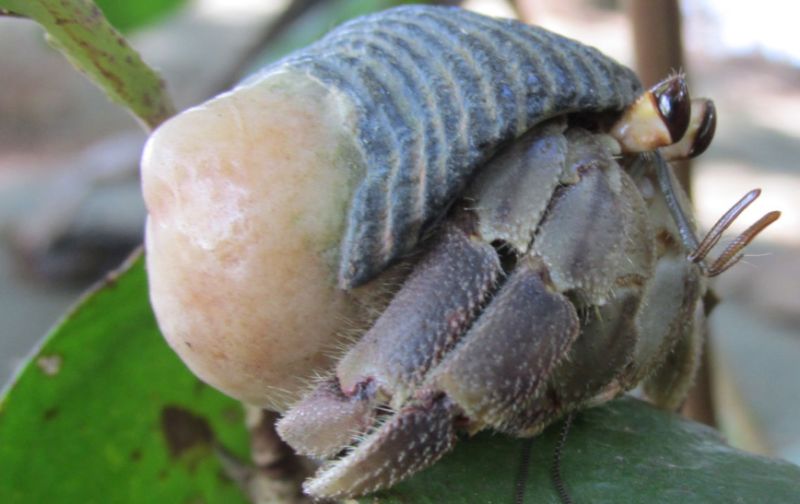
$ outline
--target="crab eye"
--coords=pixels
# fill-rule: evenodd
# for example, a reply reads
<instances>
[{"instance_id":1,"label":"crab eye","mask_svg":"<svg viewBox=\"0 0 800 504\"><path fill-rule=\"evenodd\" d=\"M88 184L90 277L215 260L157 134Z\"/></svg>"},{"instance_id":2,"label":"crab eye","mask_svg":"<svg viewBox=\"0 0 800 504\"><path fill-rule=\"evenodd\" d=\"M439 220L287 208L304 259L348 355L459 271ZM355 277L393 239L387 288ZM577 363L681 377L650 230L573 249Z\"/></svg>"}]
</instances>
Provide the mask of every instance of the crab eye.
<instances>
[{"instance_id":1,"label":"crab eye","mask_svg":"<svg viewBox=\"0 0 800 504\"><path fill-rule=\"evenodd\" d=\"M691 102L686 81L684 75L676 75L660 82L650 89L660 115L670 134L672 141L676 142L682 138L686 132L689 125L691 113Z\"/></svg>"},{"instance_id":2,"label":"crab eye","mask_svg":"<svg viewBox=\"0 0 800 504\"><path fill-rule=\"evenodd\" d=\"M631 153L648 151L672 145L686 136L692 114L692 104L684 75L675 75L661 81L642 94L639 98L626 109L610 130L610 134L618 141L623 152Z\"/></svg>"},{"instance_id":3,"label":"crab eye","mask_svg":"<svg viewBox=\"0 0 800 504\"><path fill-rule=\"evenodd\" d=\"M716 125L716 110L713 101L704 98L691 100L691 116L688 128L680 141L659 149L661 153L667 160L686 159L698 156L706 150L714 136Z\"/></svg>"},{"instance_id":4,"label":"crab eye","mask_svg":"<svg viewBox=\"0 0 800 504\"><path fill-rule=\"evenodd\" d=\"M705 100L705 105L702 112L702 118L696 132L692 146L689 153L689 157L695 157L703 153L709 146L714 135L716 127L716 120L717 116L715 107L713 101L709 100Z\"/></svg>"}]
</instances>

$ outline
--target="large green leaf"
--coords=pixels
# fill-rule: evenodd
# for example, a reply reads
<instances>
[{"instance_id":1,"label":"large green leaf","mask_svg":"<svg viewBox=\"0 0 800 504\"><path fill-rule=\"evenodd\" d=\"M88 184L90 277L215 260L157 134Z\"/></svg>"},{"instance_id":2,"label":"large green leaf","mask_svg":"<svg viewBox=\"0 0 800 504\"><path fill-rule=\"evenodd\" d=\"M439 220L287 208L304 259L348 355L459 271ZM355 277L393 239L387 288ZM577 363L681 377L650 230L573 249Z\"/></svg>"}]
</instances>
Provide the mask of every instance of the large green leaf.
<instances>
[{"instance_id":1,"label":"large green leaf","mask_svg":"<svg viewBox=\"0 0 800 504\"><path fill-rule=\"evenodd\" d=\"M571 496L577 503L779 503L800 502L800 468L790 463L746 453L728 446L716 431L708 427L656 409L638 400L627 398L577 414L562 453L562 476ZM497 435L483 434L457 445L456 450L430 469L376 497L362 500L381 504L498 503L512 503L525 441ZM533 441L526 481L525 503L560 503L550 475L553 455L562 424L556 424Z\"/></svg>"},{"instance_id":2,"label":"large green leaf","mask_svg":"<svg viewBox=\"0 0 800 504\"><path fill-rule=\"evenodd\" d=\"M174 109L163 82L157 74L142 61L138 53L130 47L124 38L110 25L96 5L91 0L0 0L0 13L8 13L33 19L44 27L49 41L67 57L75 67L84 73L108 95L111 100L127 108L149 128L154 128L174 113ZM135 2L117 2L126 4Z\"/></svg>"},{"instance_id":3,"label":"large green leaf","mask_svg":"<svg viewBox=\"0 0 800 504\"><path fill-rule=\"evenodd\" d=\"M110 22L119 30L126 31L141 27L158 20L173 12L186 3L186 0L137 0L133 1L107 0L95 0Z\"/></svg>"},{"instance_id":4,"label":"large green leaf","mask_svg":"<svg viewBox=\"0 0 800 504\"><path fill-rule=\"evenodd\" d=\"M186 369L160 336L147 299L146 275L140 258L127 272L108 280L83 299L53 330L0 402L0 500L3 504L45 502L69 503L146 502L244 502L244 495L225 476L213 448L219 445L246 457L247 436L239 404L202 384Z\"/></svg>"}]
</instances>

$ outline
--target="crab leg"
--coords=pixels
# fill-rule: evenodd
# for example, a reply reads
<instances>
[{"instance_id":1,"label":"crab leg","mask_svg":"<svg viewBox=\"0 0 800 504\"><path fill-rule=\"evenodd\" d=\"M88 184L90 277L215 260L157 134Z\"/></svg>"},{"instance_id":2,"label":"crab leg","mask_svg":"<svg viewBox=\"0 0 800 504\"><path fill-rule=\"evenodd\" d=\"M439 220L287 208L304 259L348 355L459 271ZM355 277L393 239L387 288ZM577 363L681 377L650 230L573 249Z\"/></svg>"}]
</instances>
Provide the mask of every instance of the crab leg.
<instances>
[{"instance_id":1,"label":"crab leg","mask_svg":"<svg viewBox=\"0 0 800 504\"><path fill-rule=\"evenodd\" d=\"M693 384L696 369L699 365L704 337L704 316L701 310L697 310L697 312L686 317L682 322L687 325L677 341L667 355L663 356L664 361L657 371L646 379L643 387L646 394L656 405L664 409L674 411L680 408L687 395L690 388Z\"/></svg>"},{"instance_id":2,"label":"crab leg","mask_svg":"<svg viewBox=\"0 0 800 504\"><path fill-rule=\"evenodd\" d=\"M409 475L433 464L453 447L455 440L455 420L459 413L459 408L444 396L440 394L417 401L394 414L376 430L370 434L358 445L358 449L350 451L345 457L325 466L311 479L304 484L304 492L318 498L334 498L364 494L391 486Z\"/></svg>"},{"instance_id":3,"label":"crab leg","mask_svg":"<svg viewBox=\"0 0 800 504\"><path fill-rule=\"evenodd\" d=\"M516 425L508 425L517 417L525 417L519 407L529 397L537 395L553 369L563 357L578 334L579 322L574 307L566 297L556 292L548 282L543 263L529 255L523 259L478 320L453 351L435 368L414 398L364 439L342 458L323 467L305 487L305 491L314 497L334 497L371 492L391 485L410 474L431 465L452 448L459 419L466 419L465 426L471 430L478 430L488 424L501 430L516 431Z\"/></svg>"},{"instance_id":4,"label":"crab leg","mask_svg":"<svg viewBox=\"0 0 800 504\"><path fill-rule=\"evenodd\" d=\"M490 245L476 241L456 225L447 223L441 235L373 326L338 364L336 374L293 407L278 424L279 434L299 452L318 457L328 457L339 451L368 426L372 424L378 408L385 404L398 408L422 382L426 373L453 345L472 321L493 290L502 272L497 254Z\"/></svg>"},{"instance_id":5,"label":"crab leg","mask_svg":"<svg viewBox=\"0 0 800 504\"><path fill-rule=\"evenodd\" d=\"M557 363L563 358L578 335L579 321L573 304L564 296L556 291L548 279L545 267L540 259L528 255L522 259L509 279L459 345L432 373L429 387L443 391L464 410L465 415L475 423L471 428L476 430L488 425L502 431L517 432L517 421L525 416L521 408L528 398L538 396Z\"/></svg>"}]
</instances>

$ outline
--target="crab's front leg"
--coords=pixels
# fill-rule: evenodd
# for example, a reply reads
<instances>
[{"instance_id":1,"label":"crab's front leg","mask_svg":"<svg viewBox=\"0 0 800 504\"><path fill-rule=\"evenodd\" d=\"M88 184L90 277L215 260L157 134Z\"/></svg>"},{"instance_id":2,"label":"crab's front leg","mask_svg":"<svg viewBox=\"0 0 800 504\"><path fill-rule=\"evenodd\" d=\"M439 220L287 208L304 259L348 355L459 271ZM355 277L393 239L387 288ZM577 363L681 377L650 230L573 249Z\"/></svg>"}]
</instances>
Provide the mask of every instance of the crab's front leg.
<instances>
[{"instance_id":1,"label":"crab's front leg","mask_svg":"<svg viewBox=\"0 0 800 504\"><path fill-rule=\"evenodd\" d=\"M467 334L430 374L404 405L390 415L343 457L328 464L304 488L311 496L337 497L362 494L390 486L411 474L434 463L453 446L457 426L473 432L486 427L517 433L526 426L514 422L527 418L519 408L541 393L551 371L564 356L578 333L578 316L570 301L553 288L542 262L526 257L517 267Z\"/></svg>"},{"instance_id":2,"label":"crab's front leg","mask_svg":"<svg viewBox=\"0 0 800 504\"><path fill-rule=\"evenodd\" d=\"M380 409L390 405L396 408L402 405L423 382L426 372L453 346L491 294L502 271L496 252L490 245L475 240L457 225L448 223L375 324L341 360L337 366L336 373L288 411L278 426L281 436L301 453L317 457L331 457L372 426Z\"/></svg>"}]
</instances>

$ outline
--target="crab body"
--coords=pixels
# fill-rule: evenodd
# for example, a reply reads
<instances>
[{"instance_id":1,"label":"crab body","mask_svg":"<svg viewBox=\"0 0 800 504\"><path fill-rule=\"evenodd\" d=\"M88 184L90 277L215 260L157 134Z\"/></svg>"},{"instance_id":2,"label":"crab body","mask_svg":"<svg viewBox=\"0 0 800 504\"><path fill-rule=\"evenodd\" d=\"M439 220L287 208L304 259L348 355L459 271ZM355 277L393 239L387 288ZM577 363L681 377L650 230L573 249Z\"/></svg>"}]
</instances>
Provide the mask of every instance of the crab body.
<instances>
[{"instance_id":1,"label":"crab body","mask_svg":"<svg viewBox=\"0 0 800 504\"><path fill-rule=\"evenodd\" d=\"M518 436L532 436L566 413L610 400L660 371L673 379L666 388L653 381L654 397L663 407L674 408L682 401L693 376L699 349L696 314L706 284L700 268L685 259L686 251L646 158L631 160L636 166L621 166L611 149L614 144L607 136L571 126L563 116L539 125L487 163L448 214L438 234L429 241L409 277L371 328L337 363L335 373L285 414L278 431L296 449L315 458L333 458L305 488L314 496L356 495L391 485L439 458L455 442L457 429L472 432L487 428ZM680 341L686 351L679 356L672 353ZM677 360L663 368L668 357Z\"/></svg>"},{"instance_id":2,"label":"crab body","mask_svg":"<svg viewBox=\"0 0 800 504\"><path fill-rule=\"evenodd\" d=\"M688 260L694 231L684 194L664 187L665 163L658 153L637 154L637 133L652 114L636 112L642 92L634 73L593 49L541 29L448 8L405 7L346 23L316 44L269 67L234 90L168 121L150 138L141 168L149 215L146 241L152 303L166 339L198 377L250 404L286 412L278 432L301 453L329 460L305 489L318 498L356 495L388 486L435 461L453 445L458 430L473 432L486 428L531 437L564 414L606 401L641 384L653 400L667 409L678 406L692 381L699 351L700 300L707 289L702 265ZM668 127L649 137L667 137L645 151L676 142L672 152L693 150L679 141L685 130L709 131L703 116L673 110L654 99L655 109Z\"/></svg>"}]
</instances>

